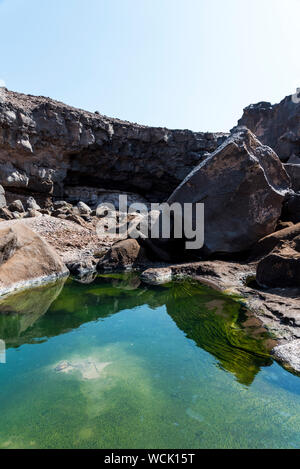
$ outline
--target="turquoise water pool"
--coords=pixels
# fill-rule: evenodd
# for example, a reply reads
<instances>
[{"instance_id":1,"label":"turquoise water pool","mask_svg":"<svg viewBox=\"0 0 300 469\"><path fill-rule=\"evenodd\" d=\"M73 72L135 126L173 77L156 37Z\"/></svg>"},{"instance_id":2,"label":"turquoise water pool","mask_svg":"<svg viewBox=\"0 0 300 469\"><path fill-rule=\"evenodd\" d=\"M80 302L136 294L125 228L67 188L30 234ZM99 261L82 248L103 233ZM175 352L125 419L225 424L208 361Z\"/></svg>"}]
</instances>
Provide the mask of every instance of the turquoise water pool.
<instances>
[{"instance_id":1,"label":"turquoise water pool","mask_svg":"<svg viewBox=\"0 0 300 469\"><path fill-rule=\"evenodd\" d=\"M206 448L300 448L300 378L289 373L273 361L269 353L274 341L238 300L224 295L191 281L174 282L158 288L142 285L136 273L99 276L94 283L85 285L69 280L63 285L59 284L22 293L0 302L0 338L6 343L6 363L0 364L0 448L170 448L183 449Z\"/></svg>"}]
</instances>

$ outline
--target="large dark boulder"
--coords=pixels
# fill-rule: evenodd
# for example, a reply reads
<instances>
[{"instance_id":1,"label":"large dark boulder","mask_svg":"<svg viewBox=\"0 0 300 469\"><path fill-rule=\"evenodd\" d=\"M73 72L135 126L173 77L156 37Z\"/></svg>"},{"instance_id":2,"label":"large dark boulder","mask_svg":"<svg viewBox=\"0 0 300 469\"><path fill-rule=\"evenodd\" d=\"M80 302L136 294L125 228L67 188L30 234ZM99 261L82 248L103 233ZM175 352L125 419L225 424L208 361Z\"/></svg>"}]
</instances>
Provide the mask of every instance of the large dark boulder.
<instances>
[{"instance_id":1,"label":"large dark boulder","mask_svg":"<svg viewBox=\"0 0 300 469\"><path fill-rule=\"evenodd\" d=\"M273 252L261 260L258 265L256 279L258 284L263 287L281 288L286 287L300 287L300 253L290 248L285 248L278 252Z\"/></svg>"},{"instance_id":2,"label":"large dark boulder","mask_svg":"<svg viewBox=\"0 0 300 469\"><path fill-rule=\"evenodd\" d=\"M205 203L205 242L200 254L207 255L215 253L237 253L247 250L258 240L274 231L278 220L281 214L283 200L289 190L290 180L280 160L272 149L261 144L259 140L246 128L237 128L235 132L211 155L194 169L174 192L168 200L169 205L177 202L181 204L188 203Z\"/></svg>"}]
</instances>

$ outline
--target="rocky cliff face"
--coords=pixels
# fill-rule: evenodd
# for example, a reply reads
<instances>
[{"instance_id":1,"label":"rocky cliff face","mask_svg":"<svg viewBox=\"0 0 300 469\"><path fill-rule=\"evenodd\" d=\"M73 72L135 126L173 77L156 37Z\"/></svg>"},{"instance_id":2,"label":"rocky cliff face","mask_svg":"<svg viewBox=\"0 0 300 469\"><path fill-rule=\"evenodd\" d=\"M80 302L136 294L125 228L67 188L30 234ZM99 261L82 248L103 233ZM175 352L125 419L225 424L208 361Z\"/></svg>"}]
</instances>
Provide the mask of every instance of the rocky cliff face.
<instances>
[{"instance_id":1,"label":"rocky cliff face","mask_svg":"<svg viewBox=\"0 0 300 469\"><path fill-rule=\"evenodd\" d=\"M46 202L51 197L58 199L71 197L85 200L84 194L93 192L95 188L129 191L137 193L156 201L165 200L176 187L207 153L213 152L226 138L226 134L196 133L186 130L170 130L163 128L153 128L109 118L96 113L86 112L47 98L30 96L2 89L0 100L0 183L5 188L8 201L19 199L23 196L34 195L39 202Z\"/></svg>"},{"instance_id":2,"label":"rocky cliff face","mask_svg":"<svg viewBox=\"0 0 300 469\"><path fill-rule=\"evenodd\" d=\"M268 102L261 102L257 104L252 104L244 109L244 114L237 124L248 127L260 140L264 144L270 146L277 154L282 161L286 162L290 159L290 163L300 163L300 97L296 101L295 97L288 96L278 104L272 105Z\"/></svg>"}]
</instances>

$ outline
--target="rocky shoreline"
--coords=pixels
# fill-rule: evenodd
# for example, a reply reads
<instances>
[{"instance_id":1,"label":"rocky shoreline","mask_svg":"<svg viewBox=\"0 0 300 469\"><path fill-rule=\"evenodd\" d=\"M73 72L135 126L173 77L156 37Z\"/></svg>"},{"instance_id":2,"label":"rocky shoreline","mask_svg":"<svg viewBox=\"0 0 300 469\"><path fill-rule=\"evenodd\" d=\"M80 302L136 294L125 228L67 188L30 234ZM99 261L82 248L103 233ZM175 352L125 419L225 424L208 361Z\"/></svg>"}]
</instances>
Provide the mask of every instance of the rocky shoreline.
<instances>
[{"instance_id":1,"label":"rocky shoreline","mask_svg":"<svg viewBox=\"0 0 300 469\"><path fill-rule=\"evenodd\" d=\"M151 284L162 284L169 281L186 277L190 277L212 288L230 295L237 297L237 301L241 301L261 322L275 338L278 344L272 351L274 357L290 370L300 373L299 358L300 334L300 288L280 289L270 289L266 290L251 287L256 270L256 264L252 264L218 261L208 261L206 262L198 262L146 269L142 274L142 281Z\"/></svg>"},{"instance_id":2,"label":"rocky shoreline","mask_svg":"<svg viewBox=\"0 0 300 469\"><path fill-rule=\"evenodd\" d=\"M182 276L189 276L226 293L234 295L248 307L276 337L278 344L273 351L275 358L295 372L300 372L300 179L300 143L299 106L288 97L279 104L261 103L246 108L239 124L248 126L235 128L230 135L223 133L200 133L146 127L75 109L47 98L27 96L5 90L5 99L0 102L0 277L0 295L71 274L83 282L91 282L98 271L138 269L145 283L160 284ZM204 247L193 256L174 240L122 239L96 234L100 223L105 234L105 219L95 211L99 204L115 204L117 220L121 217L116 204L120 193L127 195L129 203L135 202L204 203L207 209ZM132 214L125 222L132 221L139 214Z\"/></svg>"}]
</instances>

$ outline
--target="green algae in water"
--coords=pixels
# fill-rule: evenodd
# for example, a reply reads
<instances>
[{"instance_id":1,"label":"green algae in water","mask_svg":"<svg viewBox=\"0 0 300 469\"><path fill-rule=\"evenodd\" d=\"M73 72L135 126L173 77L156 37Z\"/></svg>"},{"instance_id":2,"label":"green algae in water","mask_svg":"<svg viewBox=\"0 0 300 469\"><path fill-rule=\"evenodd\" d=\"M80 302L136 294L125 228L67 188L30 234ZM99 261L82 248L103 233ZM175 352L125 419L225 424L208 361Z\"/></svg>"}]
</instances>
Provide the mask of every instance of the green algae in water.
<instances>
[{"instance_id":1,"label":"green algae in water","mask_svg":"<svg viewBox=\"0 0 300 469\"><path fill-rule=\"evenodd\" d=\"M274 343L266 331L238 301L191 281L174 282L160 287L142 286L137 273L100 275L91 285L85 285L68 280L61 291L62 284L37 289L4 299L0 304L0 335L7 345L7 363L0 366L0 448L291 448L300 447L300 379L289 373L271 359L269 352Z\"/></svg>"}]
</instances>

